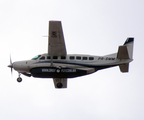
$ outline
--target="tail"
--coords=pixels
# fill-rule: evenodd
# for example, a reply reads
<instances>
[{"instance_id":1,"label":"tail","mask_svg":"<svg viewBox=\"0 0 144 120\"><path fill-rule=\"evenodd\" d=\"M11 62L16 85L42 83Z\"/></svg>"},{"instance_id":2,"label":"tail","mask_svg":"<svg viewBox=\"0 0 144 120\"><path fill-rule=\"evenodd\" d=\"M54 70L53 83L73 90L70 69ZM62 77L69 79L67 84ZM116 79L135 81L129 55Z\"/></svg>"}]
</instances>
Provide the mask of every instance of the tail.
<instances>
[{"instance_id":1,"label":"tail","mask_svg":"<svg viewBox=\"0 0 144 120\"><path fill-rule=\"evenodd\" d=\"M133 59L133 50L134 38L127 38L127 39L124 44L123 46L119 46L117 56L118 59L123 60L128 60L132 61ZM127 63L123 63L119 65L120 70L122 71L120 72L128 72L129 68L129 62L125 62Z\"/></svg>"}]
</instances>

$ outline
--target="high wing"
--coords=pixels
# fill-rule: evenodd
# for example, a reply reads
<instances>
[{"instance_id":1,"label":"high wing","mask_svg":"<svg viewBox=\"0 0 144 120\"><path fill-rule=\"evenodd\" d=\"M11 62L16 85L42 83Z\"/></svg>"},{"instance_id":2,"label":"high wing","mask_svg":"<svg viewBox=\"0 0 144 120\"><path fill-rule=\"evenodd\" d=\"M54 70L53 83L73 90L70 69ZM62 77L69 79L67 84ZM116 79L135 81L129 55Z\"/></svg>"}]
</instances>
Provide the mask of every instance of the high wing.
<instances>
[{"instance_id":1,"label":"high wing","mask_svg":"<svg viewBox=\"0 0 144 120\"><path fill-rule=\"evenodd\" d=\"M53 83L54 81L55 88L67 88L67 78L53 78Z\"/></svg>"},{"instance_id":2,"label":"high wing","mask_svg":"<svg viewBox=\"0 0 144 120\"><path fill-rule=\"evenodd\" d=\"M66 56L67 52L66 53L66 48L64 38L63 32L62 28L61 21L49 21L49 30L48 45L48 54L51 56Z\"/></svg>"},{"instance_id":3,"label":"high wing","mask_svg":"<svg viewBox=\"0 0 144 120\"><path fill-rule=\"evenodd\" d=\"M52 59L53 56L66 56L67 54L65 43L63 32L62 27L61 21L49 21L49 30L48 45L48 55L50 55ZM53 78L53 83L54 81L55 88L67 88L67 78Z\"/></svg>"}]
</instances>

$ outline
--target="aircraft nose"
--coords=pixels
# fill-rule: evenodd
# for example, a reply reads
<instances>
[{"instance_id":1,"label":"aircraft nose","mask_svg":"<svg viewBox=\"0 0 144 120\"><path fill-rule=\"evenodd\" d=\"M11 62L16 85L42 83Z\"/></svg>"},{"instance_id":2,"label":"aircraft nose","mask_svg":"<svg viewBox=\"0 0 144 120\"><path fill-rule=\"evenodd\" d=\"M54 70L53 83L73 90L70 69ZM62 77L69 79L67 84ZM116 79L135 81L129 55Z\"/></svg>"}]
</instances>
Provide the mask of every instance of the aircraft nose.
<instances>
[{"instance_id":1,"label":"aircraft nose","mask_svg":"<svg viewBox=\"0 0 144 120\"><path fill-rule=\"evenodd\" d=\"M19 70L22 66L22 62L14 62L12 66L15 70Z\"/></svg>"},{"instance_id":2,"label":"aircraft nose","mask_svg":"<svg viewBox=\"0 0 144 120\"><path fill-rule=\"evenodd\" d=\"M16 61L18 62L14 62L12 66L14 69L15 70L19 72L26 72L28 69L28 64L27 66L26 61ZM9 67L11 67L10 65Z\"/></svg>"}]
</instances>

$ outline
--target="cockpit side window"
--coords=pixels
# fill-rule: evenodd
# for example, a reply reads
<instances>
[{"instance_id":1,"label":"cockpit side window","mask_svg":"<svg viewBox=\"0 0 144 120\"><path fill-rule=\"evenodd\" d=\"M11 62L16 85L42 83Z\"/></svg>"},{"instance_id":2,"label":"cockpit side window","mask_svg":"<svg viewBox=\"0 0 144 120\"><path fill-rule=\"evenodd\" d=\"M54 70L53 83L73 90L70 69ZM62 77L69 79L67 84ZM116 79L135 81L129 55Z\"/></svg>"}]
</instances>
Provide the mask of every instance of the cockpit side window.
<instances>
[{"instance_id":1,"label":"cockpit side window","mask_svg":"<svg viewBox=\"0 0 144 120\"><path fill-rule=\"evenodd\" d=\"M43 56L39 59L41 60L45 60L45 56Z\"/></svg>"},{"instance_id":2,"label":"cockpit side window","mask_svg":"<svg viewBox=\"0 0 144 120\"><path fill-rule=\"evenodd\" d=\"M33 56L32 60L36 60L40 57L42 56L40 55L38 55L34 57Z\"/></svg>"}]
</instances>

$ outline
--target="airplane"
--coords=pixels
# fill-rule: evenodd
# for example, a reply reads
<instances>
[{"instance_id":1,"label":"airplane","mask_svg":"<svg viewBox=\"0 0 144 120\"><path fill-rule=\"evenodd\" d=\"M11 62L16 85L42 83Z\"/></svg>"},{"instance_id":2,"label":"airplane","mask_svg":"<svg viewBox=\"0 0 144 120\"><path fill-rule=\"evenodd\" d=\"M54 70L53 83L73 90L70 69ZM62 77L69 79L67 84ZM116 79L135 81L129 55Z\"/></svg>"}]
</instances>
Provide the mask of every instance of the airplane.
<instances>
[{"instance_id":1,"label":"airplane","mask_svg":"<svg viewBox=\"0 0 144 120\"><path fill-rule=\"evenodd\" d=\"M47 53L38 55L34 57L30 60L21 61L13 62L13 64L10 56L10 65L7 66L11 68L11 73L13 69L18 72L18 76L17 81L20 82L22 81L21 74L22 74L29 77L33 76L35 78L53 78L53 80L55 88L67 88L67 79L69 78L73 78L91 74L100 70L112 67L119 66L121 72L128 72L129 70L129 63L133 61L133 50L134 38L132 37L127 38L124 44L118 47L118 51L117 53L101 56L86 55L80 54L67 54L62 26L62 25L61 21L49 21L48 51Z\"/></svg>"}]
</instances>

